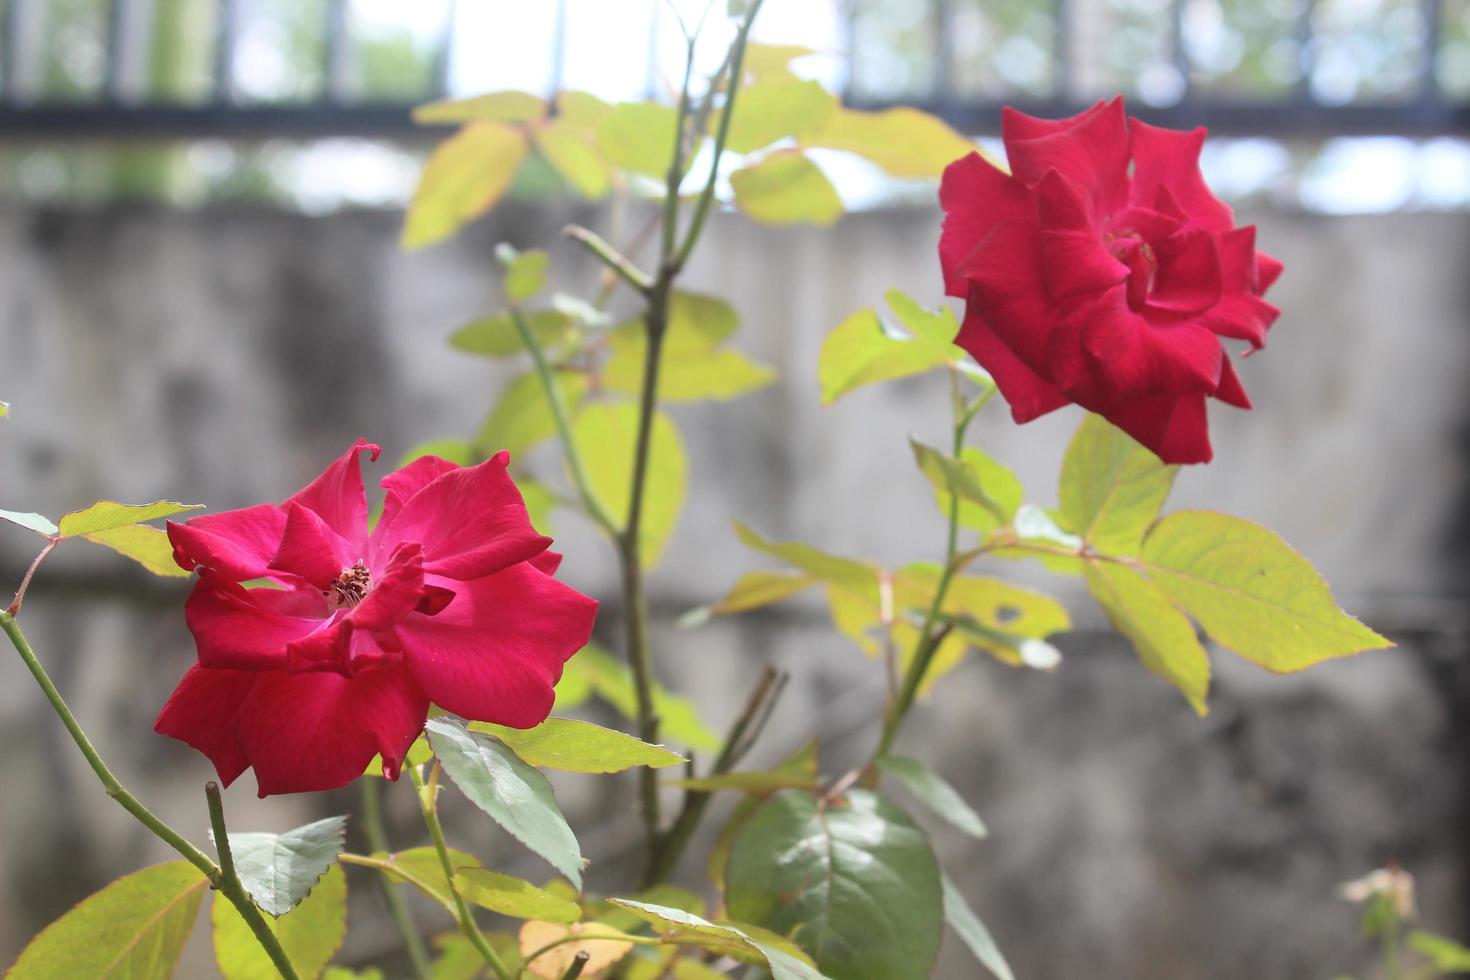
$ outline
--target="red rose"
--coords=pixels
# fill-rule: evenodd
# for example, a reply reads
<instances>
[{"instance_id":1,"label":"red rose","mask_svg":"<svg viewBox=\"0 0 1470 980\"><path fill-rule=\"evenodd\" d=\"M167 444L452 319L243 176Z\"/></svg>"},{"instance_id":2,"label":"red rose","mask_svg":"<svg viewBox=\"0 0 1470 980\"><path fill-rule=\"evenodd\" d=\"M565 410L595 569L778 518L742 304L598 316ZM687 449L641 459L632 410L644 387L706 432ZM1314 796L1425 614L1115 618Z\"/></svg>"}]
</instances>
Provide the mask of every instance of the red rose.
<instances>
[{"instance_id":1,"label":"red rose","mask_svg":"<svg viewBox=\"0 0 1470 980\"><path fill-rule=\"evenodd\" d=\"M946 168L939 194L945 216L939 251L947 294L966 299L965 321L955 341L992 374L1018 422L1026 422L1072 401L1103 416L1170 463L1207 462L1211 457L1205 405L1207 395L1246 409L1251 404L1218 338L1242 339L1258 350L1279 311L1261 297L1281 272L1281 263L1255 248L1255 227L1234 228L1233 214L1205 185L1197 163L1206 130L1163 130L1126 117L1121 97L1069 119L1052 122L1005 109L1002 134L1012 174L1004 173L973 152Z\"/></svg>"},{"instance_id":2,"label":"red rose","mask_svg":"<svg viewBox=\"0 0 1470 980\"><path fill-rule=\"evenodd\" d=\"M378 447L361 440L310 485L279 506L268 504L202 517L167 527L178 563L201 574L184 609L199 655L155 721L156 731L182 740L209 756L225 785L253 766L261 795L335 788L359 777L374 755L382 755L384 774L396 779L403 756L423 727L430 702L467 718L526 728L547 718L564 662L588 641L598 603L553 579L560 556L546 550L552 541L533 530L519 492L506 471L506 452L468 469L433 456L423 457L385 478L383 512L371 535L358 453L380 454ZM240 583L264 579L274 587L246 587Z\"/></svg>"}]
</instances>

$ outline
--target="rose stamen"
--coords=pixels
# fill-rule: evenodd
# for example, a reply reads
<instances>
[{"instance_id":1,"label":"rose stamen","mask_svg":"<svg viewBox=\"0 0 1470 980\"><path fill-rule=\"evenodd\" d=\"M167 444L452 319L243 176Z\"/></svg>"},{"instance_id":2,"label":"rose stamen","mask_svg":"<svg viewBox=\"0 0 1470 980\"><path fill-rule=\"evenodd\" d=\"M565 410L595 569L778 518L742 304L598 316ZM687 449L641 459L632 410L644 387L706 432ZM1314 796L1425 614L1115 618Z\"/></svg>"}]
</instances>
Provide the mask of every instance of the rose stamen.
<instances>
[{"instance_id":1,"label":"rose stamen","mask_svg":"<svg viewBox=\"0 0 1470 980\"><path fill-rule=\"evenodd\" d=\"M339 576L323 594L327 598L333 609L356 607L366 596L371 586L371 576L363 561L359 560L351 567L343 570Z\"/></svg>"}]
</instances>

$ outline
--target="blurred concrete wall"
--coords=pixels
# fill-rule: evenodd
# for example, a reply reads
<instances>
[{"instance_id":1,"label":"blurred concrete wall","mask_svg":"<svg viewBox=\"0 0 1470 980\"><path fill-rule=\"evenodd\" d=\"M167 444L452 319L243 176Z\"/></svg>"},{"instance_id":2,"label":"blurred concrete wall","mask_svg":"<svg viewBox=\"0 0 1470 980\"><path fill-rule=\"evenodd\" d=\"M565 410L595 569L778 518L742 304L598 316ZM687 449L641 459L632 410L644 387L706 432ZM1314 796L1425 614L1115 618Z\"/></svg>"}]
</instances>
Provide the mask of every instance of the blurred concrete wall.
<instances>
[{"instance_id":1,"label":"blurred concrete wall","mask_svg":"<svg viewBox=\"0 0 1470 980\"><path fill-rule=\"evenodd\" d=\"M1353 909L1332 897L1335 884L1394 858L1419 876L1426 925L1470 939L1470 871L1462 829L1470 815L1464 535L1466 383L1470 380L1470 226L1458 215L1337 218L1259 213L1260 241L1288 265L1272 298L1286 310L1267 349L1242 368L1257 410L1211 409L1217 462L1182 474L1173 505L1221 509L1270 524L1320 566L1346 603L1402 646L1279 679L1219 653L1212 715L1201 722L1114 639L1074 584L1015 567L1000 568L1068 595L1080 626L1056 675L1017 672L977 658L955 673L906 734L906 750L934 761L985 815L993 836L980 847L935 827L940 854L1025 978L1293 978L1369 972ZM507 208L454 243L406 256L397 250L398 215L366 212L310 217L255 210L0 211L0 392L15 414L0 426L0 508L56 513L106 497L140 502L166 496L225 508L285 497L360 434L382 442L390 459L428 436L472 434L511 369L451 351L443 338L499 302L489 271L494 242L552 246L555 287L586 293L596 270L554 234L569 218L598 225L600 213ZM869 752L884 691L878 669L831 632L814 601L682 632L672 620L760 564L735 543L729 520L892 564L938 557L943 525L905 444L908 433L939 443L947 430L945 385L930 377L868 390L819 408L815 358L826 330L894 285L937 304L936 212L853 215L829 232L758 229L736 218L717 218L689 274L689 285L732 297L745 323L737 345L782 369L780 386L732 403L674 409L692 457L690 503L653 587L661 674L686 688L722 726L763 661L775 661L795 677L755 762L773 760L820 732L834 775ZM203 841L205 760L149 731L151 718L193 653L180 613L184 586L147 578L108 553L69 545L44 566L23 616L36 648L125 781L172 822ZM0 655L0 963L61 910L121 872L170 855L103 797L18 661ZM619 887L620 857L639 837L627 781L558 778L558 790L595 864L592 886ZM1054 503L1056 464L1078 416L1069 410L1018 430L998 407L987 411L974 437L1021 474L1034 501ZM601 632L616 643L616 587L611 553L582 520L567 514L555 522L568 580L606 601ZM255 801L250 776L229 792L233 827L275 830L355 805L355 792ZM393 942L369 878L356 876L348 959L369 958ZM520 873L539 878L548 870L469 817L463 804L454 834ZM36 541L0 527L0 581L13 588ZM400 841L417 842L408 792L395 786L388 799ZM979 973L951 938L939 974L959 979ZM180 976L210 976L208 942L194 941ZM530 462L552 472L556 453L542 448Z\"/></svg>"}]
</instances>

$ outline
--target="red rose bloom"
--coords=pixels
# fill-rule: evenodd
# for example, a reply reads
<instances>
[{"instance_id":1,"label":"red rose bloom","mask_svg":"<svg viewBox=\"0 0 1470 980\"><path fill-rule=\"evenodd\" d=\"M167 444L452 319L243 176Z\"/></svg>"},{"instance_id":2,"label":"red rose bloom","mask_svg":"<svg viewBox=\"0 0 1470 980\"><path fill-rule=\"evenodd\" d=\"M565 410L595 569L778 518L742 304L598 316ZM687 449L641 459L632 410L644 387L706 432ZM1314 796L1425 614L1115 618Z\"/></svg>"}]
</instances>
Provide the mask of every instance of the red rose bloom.
<instances>
[{"instance_id":1,"label":"red rose bloom","mask_svg":"<svg viewBox=\"0 0 1470 980\"><path fill-rule=\"evenodd\" d=\"M1261 297L1281 272L1281 263L1255 248L1255 227L1235 228L1231 210L1210 192L1197 166L1205 129L1183 132L1157 128L1126 117L1121 97L1062 121L1042 120L1006 108L1002 129L1011 175L973 153L948 166L939 193L945 216L939 251L947 294L966 299L965 320L955 341L991 373L1022 424L1072 401L1107 418L1169 463L1207 462L1212 454L1207 431L1206 396L1246 409L1251 404L1218 338L1240 339L1259 349L1279 311Z\"/></svg>"},{"instance_id":2,"label":"red rose bloom","mask_svg":"<svg viewBox=\"0 0 1470 980\"><path fill-rule=\"evenodd\" d=\"M553 579L560 556L546 550L552 541L533 530L519 492L506 471L506 452L471 468L426 455L382 480L386 495L380 519L371 535L358 453L379 454L379 447L360 441L309 486L279 506L268 504L168 524L177 563L201 573L184 609L199 655L161 712L154 729L196 747L211 759L225 785L253 766L261 795L328 789L351 783L380 754L385 774L396 779L404 754L423 727L430 702L465 717L526 729L548 716L564 662L589 639L598 603ZM240 583L261 578L276 586L247 588Z\"/></svg>"}]
</instances>

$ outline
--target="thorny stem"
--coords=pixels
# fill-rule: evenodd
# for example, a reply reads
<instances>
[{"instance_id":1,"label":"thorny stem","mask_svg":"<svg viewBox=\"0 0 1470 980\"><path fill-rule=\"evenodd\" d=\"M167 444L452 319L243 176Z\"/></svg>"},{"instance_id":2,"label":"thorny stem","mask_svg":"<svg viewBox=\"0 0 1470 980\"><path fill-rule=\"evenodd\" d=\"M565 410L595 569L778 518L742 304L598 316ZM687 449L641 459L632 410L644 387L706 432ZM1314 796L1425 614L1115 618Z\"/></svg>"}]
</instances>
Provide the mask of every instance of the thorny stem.
<instances>
[{"instance_id":1,"label":"thorny stem","mask_svg":"<svg viewBox=\"0 0 1470 980\"><path fill-rule=\"evenodd\" d=\"M403 896L387 877L380 874L377 878L390 913L405 942L405 946L416 980L428 980L431 972L431 961L421 934L413 919L411 911ZM379 782L371 778L361 778L359 782L362 805L361 821L370 848L375 852L392 853L383 818Z\"/></svg>"},{"instance_id":2,"label":"thorny stem","mask_svg":"<svg viewBox=\"0 0 1470 980\"><path fill-rule=\"evenodd\" d=\"M695 49L692 40L678 104L673 159L667 176L664 199L663 249L656 278L648 294L644 318L647 336L628 512L619 543L623 588L626 649L637 697L639 737L648 742L658 742L659 720L653 702L654 679L648 633L648 611L642 576L641 528L653 423L656 414L659 372L674 285L702 231L741 78L740 66L751 26L762 1L753 0L734 42L727 96L715 145L710 176L682 246L676 250L679 192L683 169L685 128L689 113L689 81ZM661 819L657 775L651 768L640 770L640 799L651 868L659 847Z\"/></svg>"},{"instance_id":3,"label":"thorny stem","mask_svg":"<svg viewBox=\"0 0 1470 980\"><path fill-rule=\"evenodd\" d=\"M207 802L216 849L219 856L220 878L213 886L223 894L235 905L263 949L267 952L276 968L285 980L299 980L298 975L275 934L246 891L236 872L224 817L222 794L217 783L209 781L205 788Z\"/></svg>"},{"instance_id":4,"label":"thorny stem","mask_svg":"<svg viewBox=\"0 0 1470 980\"><path fill-rule=\"evenodd\" d=\"M748 751L764 727L788 680L788 675L766 666L743 709L725 739L720 752L707 776L718 776L730 771ZM642 887L648 888L660 883L672 873L689 842L712 796L708 791L688 790L680 811L667 833L661 837L652 857Z\"/></svg>"},{"instance_id":5,"label":"thorny stem","mask_svg":"<svg viewBox=\"0 0 1470 980\"><path fill-rule=\"evenodd\" d=\"M456 886L454 870L437 812L436 799L438 786L437 766L427 785L415 765L405 767L418 793L422 813L440 862L455 909L457 921L462 933L477 950L499 980L511 980L511 974L479 928L468 905Z\"/></svg>"},{"instance_id":6,"label":"thorny stem","mask_svg":"<svg viewBox=\"0 0 1470 980\"><path fill-rule=\"evenodd\" d=\"M58 536L48 536L48 542L37 555L28 567L10 605L5 612L14 617L19 614L28 588L36 571L45 558L58 546L62 539Z\"/></svg>"},{"instance_id":7,"label":"thorny stem","mask_svg":"<svg viewBox=\"0 0 1470 980\"><path fill-rule=\"evenodd\" d=\"M154 814L128 791L106 765L31 648L12 612L0 612L0 627L5 633L107 793L151 832L206 876L213 888L222 888L225 871L201 850ZM226 894L249 923L260 912L242 891L237 895ZM284 962L284 954L272 934L268 941L262 937L262 946L276 963ZM298 980L286 960L286 968L281 971L288 980Z\"/></svg>"}]
</instances>

